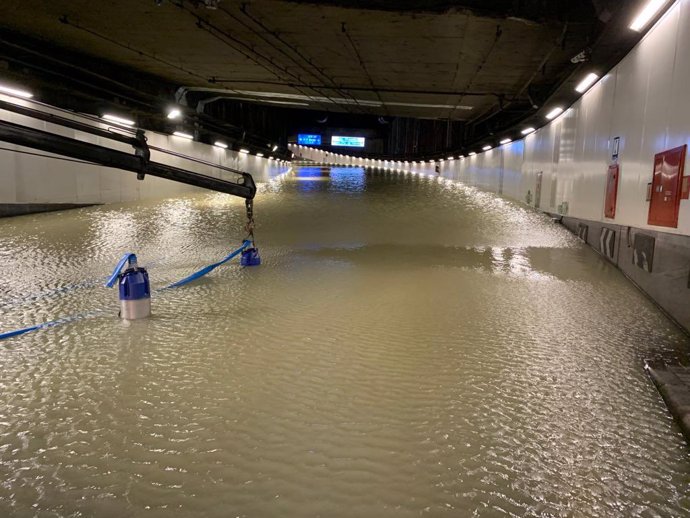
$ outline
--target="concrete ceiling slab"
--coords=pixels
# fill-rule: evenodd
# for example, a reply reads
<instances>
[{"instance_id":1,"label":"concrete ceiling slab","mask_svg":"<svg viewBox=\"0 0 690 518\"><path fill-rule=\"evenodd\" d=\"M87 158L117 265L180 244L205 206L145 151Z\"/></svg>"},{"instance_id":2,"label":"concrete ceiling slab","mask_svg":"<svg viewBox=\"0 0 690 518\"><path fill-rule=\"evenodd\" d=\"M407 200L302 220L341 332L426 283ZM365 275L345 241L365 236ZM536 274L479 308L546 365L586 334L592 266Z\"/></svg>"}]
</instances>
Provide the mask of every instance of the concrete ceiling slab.
<instances>
[{"instance_id":1,"label":"concrete ceiling slab","mask_svg":"<svg viewBox=\"0 0 690 518\"><path fill-rule=\"evenodd\" d=\"M515 14L502 2L432 2L423 9L413 2L402 3L399 9L361 2L305 2L278 0L220 0L212 10L202 1L120 0L116 2L96 2L84 0L6 0L0 7L0 23L3 27L63 48L157 76L174 86L223 88L229 96L259 103L322 110L426 118L474 119L508 101L527 102L528 87L551 88L569 69L569 58L584 48L597 32L600 22L592 16L590 2L574 2L577 8L567 7L568 2L549 2L541 20L534 9Z\"/></svg>"}]
</instances>

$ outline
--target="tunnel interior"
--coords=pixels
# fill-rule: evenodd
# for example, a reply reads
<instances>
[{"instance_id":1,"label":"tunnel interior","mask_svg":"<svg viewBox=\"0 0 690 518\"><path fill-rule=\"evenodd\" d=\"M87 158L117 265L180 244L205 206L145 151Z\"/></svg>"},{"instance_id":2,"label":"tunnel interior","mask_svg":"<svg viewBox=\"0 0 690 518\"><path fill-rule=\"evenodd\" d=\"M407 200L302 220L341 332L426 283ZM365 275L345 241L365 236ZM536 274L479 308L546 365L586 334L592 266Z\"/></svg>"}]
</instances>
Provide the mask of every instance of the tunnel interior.
<instances>
[{"instance_id":1,"label":"tunnel interior","mask_svg":"<svg viewBox=\"0 0 690 518\"><path fill-rule=\"evenodd\" d=\"M0 516L224 516L262 517L553 516L683 516L690 513L688 494L690 422L690 188L685 165L690 132L690 0L522 0L399 2L348 0L126 0L108 3L13 0L0 4L0 363Z\"/></svg>"}]
</instances>

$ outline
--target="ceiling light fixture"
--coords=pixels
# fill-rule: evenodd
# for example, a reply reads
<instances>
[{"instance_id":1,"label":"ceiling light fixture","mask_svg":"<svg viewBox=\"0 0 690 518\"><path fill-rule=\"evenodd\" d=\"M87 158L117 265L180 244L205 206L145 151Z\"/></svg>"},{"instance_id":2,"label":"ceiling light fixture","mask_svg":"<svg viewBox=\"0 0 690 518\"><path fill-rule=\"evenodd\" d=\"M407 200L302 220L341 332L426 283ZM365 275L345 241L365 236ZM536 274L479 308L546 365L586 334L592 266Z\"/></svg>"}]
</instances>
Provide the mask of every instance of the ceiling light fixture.
<instances>
[{"instance_id":1,"label":"ceiling light fixture","mask_svg":"<svg viewBox=\"0 0 690 518\"><path fill-rule=\"evenodd\" d=\"M485 145L482 149L483 151L487 151L493 148L492 147L491 145Z\"/></svg>"},{"instance_id":2,"label":"ceiling light fixture","mask_svg":"<svg viewBox=\"0 0 690 518\"><path fill-rule=\"evenodd\" d=\"M551 120L555 118L562 113L563 113L563 108L559 107L556 107L546 115L547 119Z\"/></svg>"},{"instance_id":3,"label":"ceiling light fixture","mask_svg":"<svg viewBox=\"0 0 690 518\"><path fill-rule=\"evenodd\" d=\"M132 120L124 118L111 114L105 113L107 114L103 114L101 118L107 121L127 126L134 126L135 122Z\"/></svg>"},{"instance_id":4,"label":"ceiling light fixture","mask_svg":"<svg viewBox=\"0 0 690 518\"><path fill-rule=\"evenodd\" d=\"M175 136L191 140L193 140L193 136L190 134L180 131L176 131L172 134Z\"/></svg>"},{"instance_id":5,"label":"ceiling light fixture","mask_svg":"<svg viewBox=\"0 0 690 518\"><path fill-rule=\"evenodd\" d=\"M220 141L215 141L214 144L214 146L219 148L226 149L227 149L228 145L224 142Z\"/></svg>"},{"instance_id":6,"label":"ceiling light fixture","mask_svg":"<svg viewBox=\"0 0 690 518\"><path fill-rule=\"evenodd\" d=\"M257 153L256 156L258 157L262 157L265 155L262 153Z\"/></svg>"},{"instance_id":7,"label":"ceiling light fixture","mask_svg":"<svg viewBox=\"0 0 690 518\"><path fill-rule=\"evenodd\" d=\"M243 154L248 154L249 152L249 150L244 148L242 148L238 151Z\"/></svg>"},{"instance_id":8,"label":"ceiling light fixture","mask_svg":"<svg viewBox=\"0 0 690 518\"><path fill-rule=\"evenodd\" d=\"M276 144L277 145L273 145L272 150L274 152L278 149L278 145Z\"/></svg>"},{"instance_id":9,"label":"ceiling light fixture","mask_svg":"<svg viewBox=\"0 0 690 518\"><path fill-rule=\"evenodd\" d=\"M638 14L629 27L631 29L638 32L648 24L649 22L667 2L669 0L650 0L647 4Z\"/></svg>"},{"instance_id":10,"label":"ceiling light fixture","mask_svg":"<svg viewBox=\"0 0 690 518\"><path fill-rule=\"evenodd\" d=\"M33 97L32 93L25 90L18 89L3 85L0 85L0 93L2 93L17 97L28 99Z\"/></svg>"},{"instance_id":11,"label":"ceiling light fixture","mask_svg":"<svg viewBox=\"0 0 690 518\"><path fill-rule=\"evenodd\" d=\"M536 128L532 127L528 127L524 129L521 132L522 135L527 135L534 132Z\"/></svg>"},{"instance_id":12,"label":"ceiling light fixture","mask_svg":"<svg viewBox=\"0 0 690 518\"><path fill-rule=\"evenodd\" d=\"M473 151L469 153L468 156L475 156L476 154L477 153Z\"/></svg>"},{"instance_id":13,"label":"ceiling light fixture","mask_svg":"<svg viewBox=\"0 0 690 518\"><path fill-rule=\"evenodd\" d=\"M176 108L173 108L168 110L167 114L167 118L172 120L180 118L182 114L181 110L180 110Z\"/></svg>"},{"instance_id":14,"label":"ceiling light fixture","mask_svg":"<svg viewBox=\"0 0 690 518\"><path fill-rule=\"evenodd\" d=\"M512 142L512 139L508 138L506 138L500 141L501 146L502 145Z\"/></svg>"},{"instance_id":15,"label":"ceiling light fixture","mask_svg":"<svg viewBox=\"0 0 690 518\"><path fill-rule=\"evenodd\" d=\"M598 74L590 73L576 86L575 90L580 93L585 93L583 92L587 91L599 78Z\"/></svg>"}]
</instances>

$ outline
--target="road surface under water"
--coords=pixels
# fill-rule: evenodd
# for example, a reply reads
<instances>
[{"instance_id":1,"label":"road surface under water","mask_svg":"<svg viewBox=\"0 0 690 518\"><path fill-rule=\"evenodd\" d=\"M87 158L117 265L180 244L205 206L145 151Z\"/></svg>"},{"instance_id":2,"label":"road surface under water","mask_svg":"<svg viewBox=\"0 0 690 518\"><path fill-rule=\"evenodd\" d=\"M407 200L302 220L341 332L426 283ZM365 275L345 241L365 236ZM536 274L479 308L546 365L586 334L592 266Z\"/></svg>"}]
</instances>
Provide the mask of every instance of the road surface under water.
<instances>
[{"instance_id":1,"label":"road surface under water","mask_svg":"<svg viewBox=\"0 0 690 518\"><path fill-rule=\"evenodd\" d=\"M689 513L690 454L642 366L645 358L685 357L686 338L608 263L549 218L490 194L435 178L361 170L302 168L263 187L256 200L257 237L264 265L243 270L235 261L192 285L154 295L152 319L126 324L118 319L116 293L99 286L123 252L134 251L149 268L154 289L181 278L236 249L243 237L243 201L209 192L155 202L112 205L0 220L1 331L105 307L105 314L0 342L0 516L408 517L419 516L677 516Z\"/></svg>"}]
</instances>

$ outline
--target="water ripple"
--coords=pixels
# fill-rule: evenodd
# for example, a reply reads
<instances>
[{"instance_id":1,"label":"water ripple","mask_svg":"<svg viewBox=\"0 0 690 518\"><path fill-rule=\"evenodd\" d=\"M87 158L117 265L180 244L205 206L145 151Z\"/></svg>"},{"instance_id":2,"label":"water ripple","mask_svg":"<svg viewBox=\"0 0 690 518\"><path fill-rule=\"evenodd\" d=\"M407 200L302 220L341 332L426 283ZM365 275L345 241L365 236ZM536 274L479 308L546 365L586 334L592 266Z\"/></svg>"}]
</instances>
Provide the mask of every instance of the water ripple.
<instances>
[{"instance_id":1,"label":"water ripple","mask_svg":"<svg viewBox=\"0 0 690 518\"><path fill-rule=\"evenodd\" d=\"M255 205L263 266L250 270L232 264L191 285L153 297L153 318L127 324L118 320L116 295L97 284L124 251L135 251L143 264L150 264L153 288L166 285L223 256L241 241L243 201L216 194L198 194L165 201L107 206L0 220L0 254L8 274L0 281L0 325L3 330L99 307L112 309L104 315L3 342L0 352L0 514L11 516L170 516L488 516L678 516L690 513L687 489L690 461L683 439L641 367L644 357L686 358L687 340L609 264L548 218L486 192L425 177L348 168L283 177L262 187Z\"/></svg>"}]
</instances>

